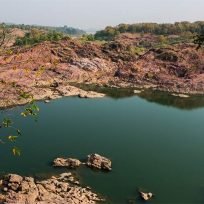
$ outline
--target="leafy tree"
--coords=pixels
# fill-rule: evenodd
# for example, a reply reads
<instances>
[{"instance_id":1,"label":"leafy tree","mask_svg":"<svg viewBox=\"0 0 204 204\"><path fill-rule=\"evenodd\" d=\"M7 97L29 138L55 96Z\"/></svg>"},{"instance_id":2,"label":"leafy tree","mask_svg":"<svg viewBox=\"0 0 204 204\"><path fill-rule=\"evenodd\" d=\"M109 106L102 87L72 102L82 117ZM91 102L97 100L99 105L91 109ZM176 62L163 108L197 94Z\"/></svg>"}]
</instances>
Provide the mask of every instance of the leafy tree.
<instances>
[{"instance_id":1,"label":"leafy tree","mask_svg":"<svg viewBox=\"0 0 204 204\"><path fill-rule=\"evenodd\" d=\"M10 37L11 37L10 34L12 33L11 30L12 29L7 28L4 23L2 24L0 24L0 47L2 47L6 45L11 40Z\"/></svg>"},{"instance_id":2,"label":"leafy tree","mask_svg":"<svg viewBox=\"0 0 204 204\"><path fill-rule=\"evenodd\" d=\"M90 34L86 35L82 35L81 40L86 41L94 41L95 39L94 35Z\"/></svg>"}]
</instances>

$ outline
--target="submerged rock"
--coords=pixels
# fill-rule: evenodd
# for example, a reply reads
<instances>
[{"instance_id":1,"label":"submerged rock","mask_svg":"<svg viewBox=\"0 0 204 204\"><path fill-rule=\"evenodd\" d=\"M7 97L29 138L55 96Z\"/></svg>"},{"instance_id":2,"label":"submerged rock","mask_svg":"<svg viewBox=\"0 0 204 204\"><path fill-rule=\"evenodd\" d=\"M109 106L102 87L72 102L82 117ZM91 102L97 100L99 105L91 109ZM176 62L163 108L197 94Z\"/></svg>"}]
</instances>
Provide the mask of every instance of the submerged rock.
<instances>
[{"instance_id":1,"label":"submerged rock","mask_svg":"<svg viewBox=\"0 0 204 204\"><path fill-rule=\"evenodd\" d=\"M4 193L0 193L0 203L13 204L39 204L48 203L57 204L61 203L66 204L94 204L100 201L105 201L89 189L81 187L79 183L75 181L77 185L69 181L69 177L73 177L71 173L65 173L57 177L52 177L49 179L41 181L36 181L31 177L22 177L18 175L14 174L7 175L1 182L0 186L1 190L7 189ZM14 189L13 187L14 183L19 189Z\"/></svg>"},{"instance_id":2,"label":"submerged rock","mask_svg":"<svg viewBox=\"0 0 204 204\"><path fill-rule=\"evenodd\" d=\"M98 154L90 154L89 156L88 154L88 159L86 164L90 167L100 169L111 171L112 169L111 164L112 166L111 160Z\"/></svg>"},{"instance_id":3,"label":"submerged rock","mask_svg":"<svg viewBox=\"0 0 204 204\"><path fill-rule=\"evenodd\" d=\"M174 96L182 98L189 98L191 96L184 94L174 94L173 92L172 96Z\"/></svg>"},{"instance_id":4,"label":"submerged rock","mask_svg":"<svg viewBox=\"0 0 204 204\"><path fill-rule=\"evenodd\" d=\"M50 103L50 100L46 100L43 102L47 103Z\"/></svg>"},{"instance_id":5,"label":"submerged rock","mask_svg":"<svg viewBox=\"0 0 204 204\"><path fill-rule=\"evenodd\" d=\"M67 159L61 158L56 158L53 162L53 166L58 167L67 167L74 168L79 167L81 163L78 159L68 158Z\"/></svg>"},{"instance_id":6,"label":"submerged rock","mask_svg":"<svg viewBox=\"0 0 204 204\"><path fill-rule=\"evenodd\" d=\"M142 90L134 90L134 92L133 90L134 94L138 94L142 92Z\"/></svg>"},{"instance_id":7,"label":"submerged rock","mask_svg":"<svg viewBox=\"0 0 204 204\"><path fill-rule=\"evenodd\" d=\"M150 200L153 196L153 194L151 192L147 193L143 192L140 192L140 195L142 199L146 201Z\"/></svg>"}]
</instances>

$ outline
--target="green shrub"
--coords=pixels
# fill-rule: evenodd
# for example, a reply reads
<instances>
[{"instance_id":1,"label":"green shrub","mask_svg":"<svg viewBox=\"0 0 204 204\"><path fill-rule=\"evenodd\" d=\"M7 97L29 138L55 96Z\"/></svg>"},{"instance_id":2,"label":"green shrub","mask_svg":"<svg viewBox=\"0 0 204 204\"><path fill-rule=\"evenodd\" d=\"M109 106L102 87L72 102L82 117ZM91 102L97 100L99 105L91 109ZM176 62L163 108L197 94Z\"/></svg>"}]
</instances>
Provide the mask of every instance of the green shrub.
<instances>
[{"instance_id":1,"label":"green shrub","mask_svg":"<svg viewBox=\"0 0 204 204\"><path fill-rule=\"evenodd\" d=\"M141 47L129 46L128 48L128 52L131 54L135 54L133 55L137 54L135 55L140 55L144 53L145 52L145 48Z\"/></svg>"}]
</instances>

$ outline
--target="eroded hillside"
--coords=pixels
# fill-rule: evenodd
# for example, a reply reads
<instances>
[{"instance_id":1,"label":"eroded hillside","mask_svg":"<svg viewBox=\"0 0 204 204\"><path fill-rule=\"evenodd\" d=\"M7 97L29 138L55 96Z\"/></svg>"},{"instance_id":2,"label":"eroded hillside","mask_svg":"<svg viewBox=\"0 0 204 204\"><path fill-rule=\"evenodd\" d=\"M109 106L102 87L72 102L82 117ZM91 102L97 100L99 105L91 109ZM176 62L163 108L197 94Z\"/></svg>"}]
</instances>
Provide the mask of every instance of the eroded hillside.
<instances>
[{"instance_id":1,"label":"eroded hillside","mask_svg":"<svg viewBox=\"0 0 204 204\"><path fill-rule=\"evenodd\" d=\"M5 106L6 103L13 104L19 96L19 92L29 92L33 94L36 99L47 98L52 90L60 86L64 86L71 82L84 83L92 83L100 85L124 87L129 87L152 88L162 90L166 90L171 92L197 94L197 93L204 94L204 49L197 50L195 44L180 44L164 46L159 48L155 46L143 49L139 46L141 42L154 42L154 37L146 36L140 37L128 35L122 35L113 41L107 42L100 42L96 41L90 42L85 42L78 39L68 39L55 42L46 42L28 47L17 47L1 50L0 61L0 86L2 90L0 94L1 102L1 106Z\"/></svg>"}]
</instances>

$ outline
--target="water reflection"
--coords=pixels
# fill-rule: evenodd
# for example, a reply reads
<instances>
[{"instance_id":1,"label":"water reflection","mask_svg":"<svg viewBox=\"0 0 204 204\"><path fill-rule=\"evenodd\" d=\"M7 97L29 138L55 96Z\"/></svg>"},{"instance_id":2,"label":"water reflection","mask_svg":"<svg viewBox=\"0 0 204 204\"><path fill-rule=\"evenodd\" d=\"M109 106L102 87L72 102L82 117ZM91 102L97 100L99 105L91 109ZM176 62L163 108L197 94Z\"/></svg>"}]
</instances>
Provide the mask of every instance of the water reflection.
<instances>
[{"instance_id":1,"label":"water reflection","mask_svg":"<svg viewBox=\"0 0 204 204\"><path fill-rule=\"evenodd\" d=\"M169 93L160 91L146 90L138 94L137 95L139 97L149 102L153 102L161 105L173 107L180 109L189 110L200 108L204 107L204 96L198 95L192 96L188 98L182 98L177 96L173 96ZM101 92L112 98L117 99L125 98L135 96L136 94L133 93L134 89L129 89L121 88L121 89L105 87L101 87L94 85L84 85L78 84L77 86L84 89L85 90L89 90Z\"/></svg>"},{"instance_id":2,"label":"water reflection","mask_svg":"<svg viewBox=\"0 0 204 204\"><path fill-rule=\"evenodd\" d=\"M183 98L175 96L172 96L171 94L163 92L157 91L146 90L138 95L140 97L150 102L152 102L157 103L162 105L174 107L180 109L190 110L204 107L204 96L192 96L188 98Z\"/></svg>"}]
</instances>

